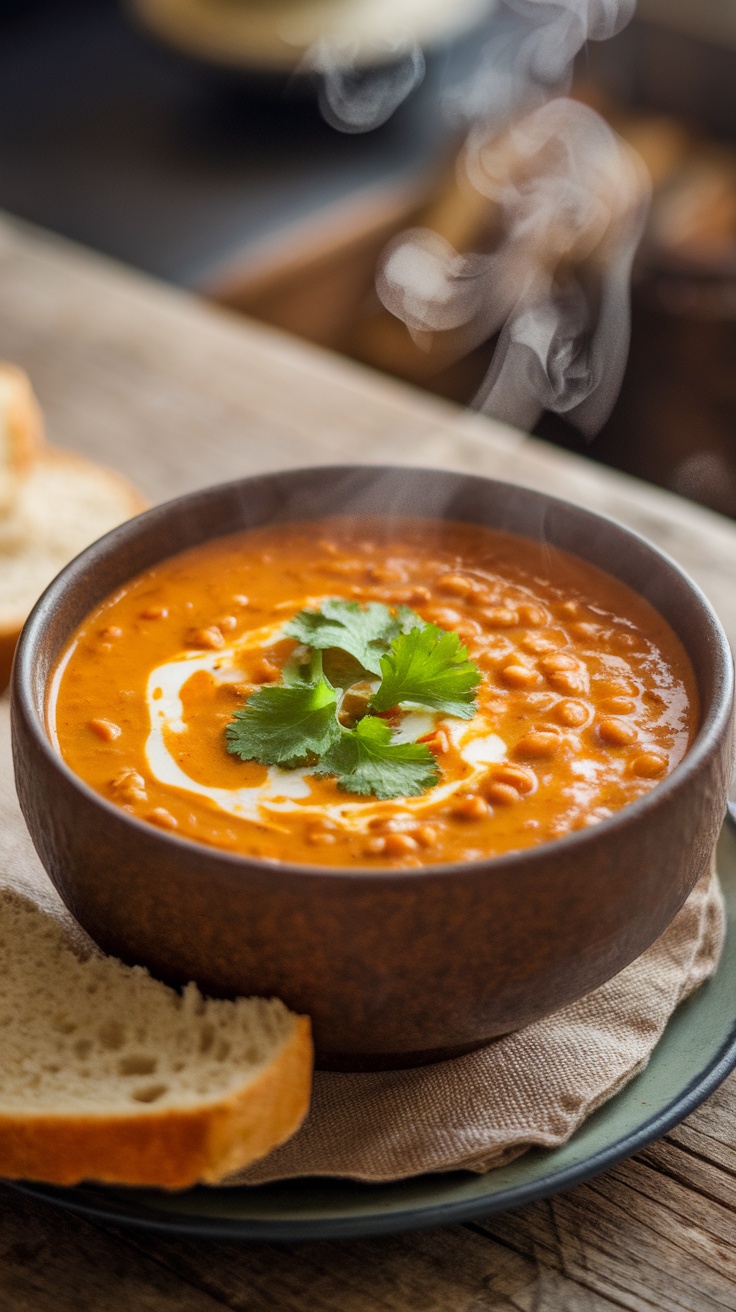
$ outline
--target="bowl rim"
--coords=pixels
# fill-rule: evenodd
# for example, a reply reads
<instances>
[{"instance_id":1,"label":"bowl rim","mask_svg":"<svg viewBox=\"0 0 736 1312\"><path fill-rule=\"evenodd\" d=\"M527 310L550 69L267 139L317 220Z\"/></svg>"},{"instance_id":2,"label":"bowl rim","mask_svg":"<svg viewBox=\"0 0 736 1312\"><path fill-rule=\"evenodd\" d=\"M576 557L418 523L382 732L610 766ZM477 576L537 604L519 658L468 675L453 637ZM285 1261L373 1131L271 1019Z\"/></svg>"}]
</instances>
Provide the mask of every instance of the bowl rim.
<instances>
[{"instance_id":1,"label":"bowl rim","mask_svg":"<svg viewBox=\"0 0 736 1312\"><path fill-rule=\"evenodd\" d=\"M659 806L695 774L734 715L734 660L722 623L702 589L669 554L615 518L523 484L472 473L407 464L320 464L261 472L201 488L157 504L110 530L83 550L58 573L38 599L24 625L17 644L11 678L12 719L21 712L36 744L53 768L105 815L130 825L150 842L217 863L235 875L268 873L268 877L353 879L364 888L371 880L389 885L454 877L475 877L490 866L495 870L528 868L545 861L550 852L572 851L596 844ZM699 726L691 746L672 772L646 793L589 828L573 831L530 848L459 862L428 863L419 867L332 866L284 861L278 858L246 856L155 827L108 801L70 768L47 734L45 713L39 717L32 688L35 654L48 620L56 609L59 592L82 577L91 562L114 553L139 532L141 524L164 520L173 510L195 505L203 496L229 495L237 488L277 478L297 478L317 472L328 478L363 473L378 477L400 473L428 474L519 491L540 503L572 511L576 516L606 524L634 541L674 573L696 599L716 639L711 645L715 691L710 708ZM236 530L204 539L211 542ZM574 556L568 547L556 548ZM48 676L43 693L48 694Z\"/></svg>"}]
</instances>

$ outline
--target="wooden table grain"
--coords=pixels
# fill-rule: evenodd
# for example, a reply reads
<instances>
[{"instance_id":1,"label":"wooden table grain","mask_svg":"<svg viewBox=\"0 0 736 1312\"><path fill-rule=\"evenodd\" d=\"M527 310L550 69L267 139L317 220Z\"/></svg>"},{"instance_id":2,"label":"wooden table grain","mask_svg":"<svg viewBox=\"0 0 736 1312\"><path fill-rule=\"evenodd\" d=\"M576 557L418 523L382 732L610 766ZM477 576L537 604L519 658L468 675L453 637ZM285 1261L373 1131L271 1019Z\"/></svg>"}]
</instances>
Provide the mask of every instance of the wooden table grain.
<instances>
[{"instance_id":1,"label":"wooden table grain","mask_svg":"<svg viewBox=\"0 0 736 1312\"><path fill-rule=\"evenodd\" d=\"M621 519L671 552L701 584L736 642L736 525L682 500L593 465L256 325L235 318L9 219L0 219L0 354L26 367L42 400L53 440L119 467L156 500L247 472L343 460L433 465L503 477L562 495ZM736 1079L732 1076L703 1106L657 1144L570 1192L488 1220L414 1235L286 1246L219 1243L142 1236L62 1213L0 1185L0 1309L16 1312L433 1312L716 1312L736 1307Z\"/></svg>"}]
</instances>

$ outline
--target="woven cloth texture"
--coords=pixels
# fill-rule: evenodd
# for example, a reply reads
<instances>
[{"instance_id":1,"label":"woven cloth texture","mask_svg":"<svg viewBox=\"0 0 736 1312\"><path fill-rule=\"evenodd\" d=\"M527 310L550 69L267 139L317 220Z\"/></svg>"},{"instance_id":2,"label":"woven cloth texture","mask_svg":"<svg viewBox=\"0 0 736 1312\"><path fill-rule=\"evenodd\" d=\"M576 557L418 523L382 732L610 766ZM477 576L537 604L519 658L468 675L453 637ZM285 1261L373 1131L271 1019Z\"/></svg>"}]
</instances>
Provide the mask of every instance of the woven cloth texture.
<instances>
[{"instance_id":1,"label":"woven cloth texture","mask_svg":"<svg viewBox=\"0 0 736 1312\"><path fill-rule=\"evenodd\" d=\"M666 932L638 959L597 990L544 1019L462 1058L412 1070L369 1073L316 1072L311 1112L298 1135L261 1162L230 1178L232 1182L259 1183L303 1175L336 1175L374 1182L399 1179L420 1173L466 1169L481 1173L510 1161L532 1146L556 1147L565 1141L587 1117L645 1067L675 1007L715 971L724 939L725 918L721 894L714 868L697 886Z\"/></svg>"},{"instance_id":2,"label":"woven cloth texture","mask_svg":"<svg viewBox=\"0 0 736 1312\"><path fill-rule=\"evenodd\" d=\"M642 956L597 990L545 1019L461 1058L412 1070L368 1073L316 1072L310 1115L295 1137L260 1162L230 1177L227 1183L259 1183L308 1175L343 1176L373 1182L399 1179L426 1172L466 1169L480 1173L510 1161L532 1146L554 1147L564 1142L586 1118L644 1068L675 1007L715 971L725 937L725 915L715 868L701 880L668 929ZM12 777L7 696L0 703L0 882L32 896L43 909L63 922L73 942L90 942L64 907L38 861L17 804Z\"/></svg>"}]
</instances>

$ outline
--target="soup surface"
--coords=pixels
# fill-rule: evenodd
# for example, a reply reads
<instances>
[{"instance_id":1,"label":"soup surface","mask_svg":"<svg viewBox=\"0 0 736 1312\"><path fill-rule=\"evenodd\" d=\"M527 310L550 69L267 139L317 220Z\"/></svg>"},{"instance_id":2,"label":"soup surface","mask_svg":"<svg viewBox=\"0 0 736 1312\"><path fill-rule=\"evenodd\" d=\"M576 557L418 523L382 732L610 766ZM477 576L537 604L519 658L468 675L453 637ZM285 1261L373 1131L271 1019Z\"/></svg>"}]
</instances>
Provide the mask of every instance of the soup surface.
<instances>
[{"instance_id":1,"label":"soup surface","mask_svg":"<svg viewBox=\"0 0 736 1312\"><path fill-rule=\"evenodd\" d=\"M655 786L684 756L698 726L695 678L681 643L657 611L623 584L575 557L522 538L476 525L419 520L335 519L271 526L222 538L169 559L134 579L90 614L69 642L52 680L48 708L49 733L69 766L103 796L143 820L190 839L246 855L323 865L402 866L478 859L542 843L598 822ZM379 712L391 744L417 742L435 773L409 796L359 795L336 773L320 776L313 751L289 768L234 756L227 728L259 689L282 688L295 662L315 655L283 630L304 609L314 612L337 599L350 600L361 615L378 601L396 616L407 606L420 620L459 635L476 670L470 704L458 716L408 700ZM354 657L326 649L320 656L342 725L355 730L382 676L360 667ZM372 764L375 791L390 791L379 762Z\"/></svg>"}]
</instances>

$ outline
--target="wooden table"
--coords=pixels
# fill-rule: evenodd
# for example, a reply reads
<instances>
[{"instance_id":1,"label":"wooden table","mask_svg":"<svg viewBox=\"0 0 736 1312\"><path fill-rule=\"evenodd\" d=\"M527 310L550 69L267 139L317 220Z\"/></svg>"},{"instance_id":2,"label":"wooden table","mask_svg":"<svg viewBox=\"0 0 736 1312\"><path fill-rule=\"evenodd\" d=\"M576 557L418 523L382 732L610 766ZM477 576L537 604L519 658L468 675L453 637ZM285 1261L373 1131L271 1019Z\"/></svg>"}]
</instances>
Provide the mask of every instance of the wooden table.
<instances>
[{"instance_id":1,"label":"wooden table","mask_svg":"<svg viewBox=\"0 0 736 1312\"><path fill-rule=\"evenodd\" d=\"M158 499L247 472L330 461L400 461L496 475L552 491L622 519L671 552L704 587L736 642L736 526L705 510L544 445L260 327L227 315L19 224L0 219L0 354L27 367L43 403L53 440L116 465ZM0 1186L0 1309L16 1312L322 1312L602 1312L623 1308L644 1312L722 1312L736 1305L736 1079L732 1077L694 1115L646 1151L571 1192L486 1221L388 1239L304 1243L294 1248L185 1241L137 1236L63 1214Z\"/></svg>"}]
</instances>

